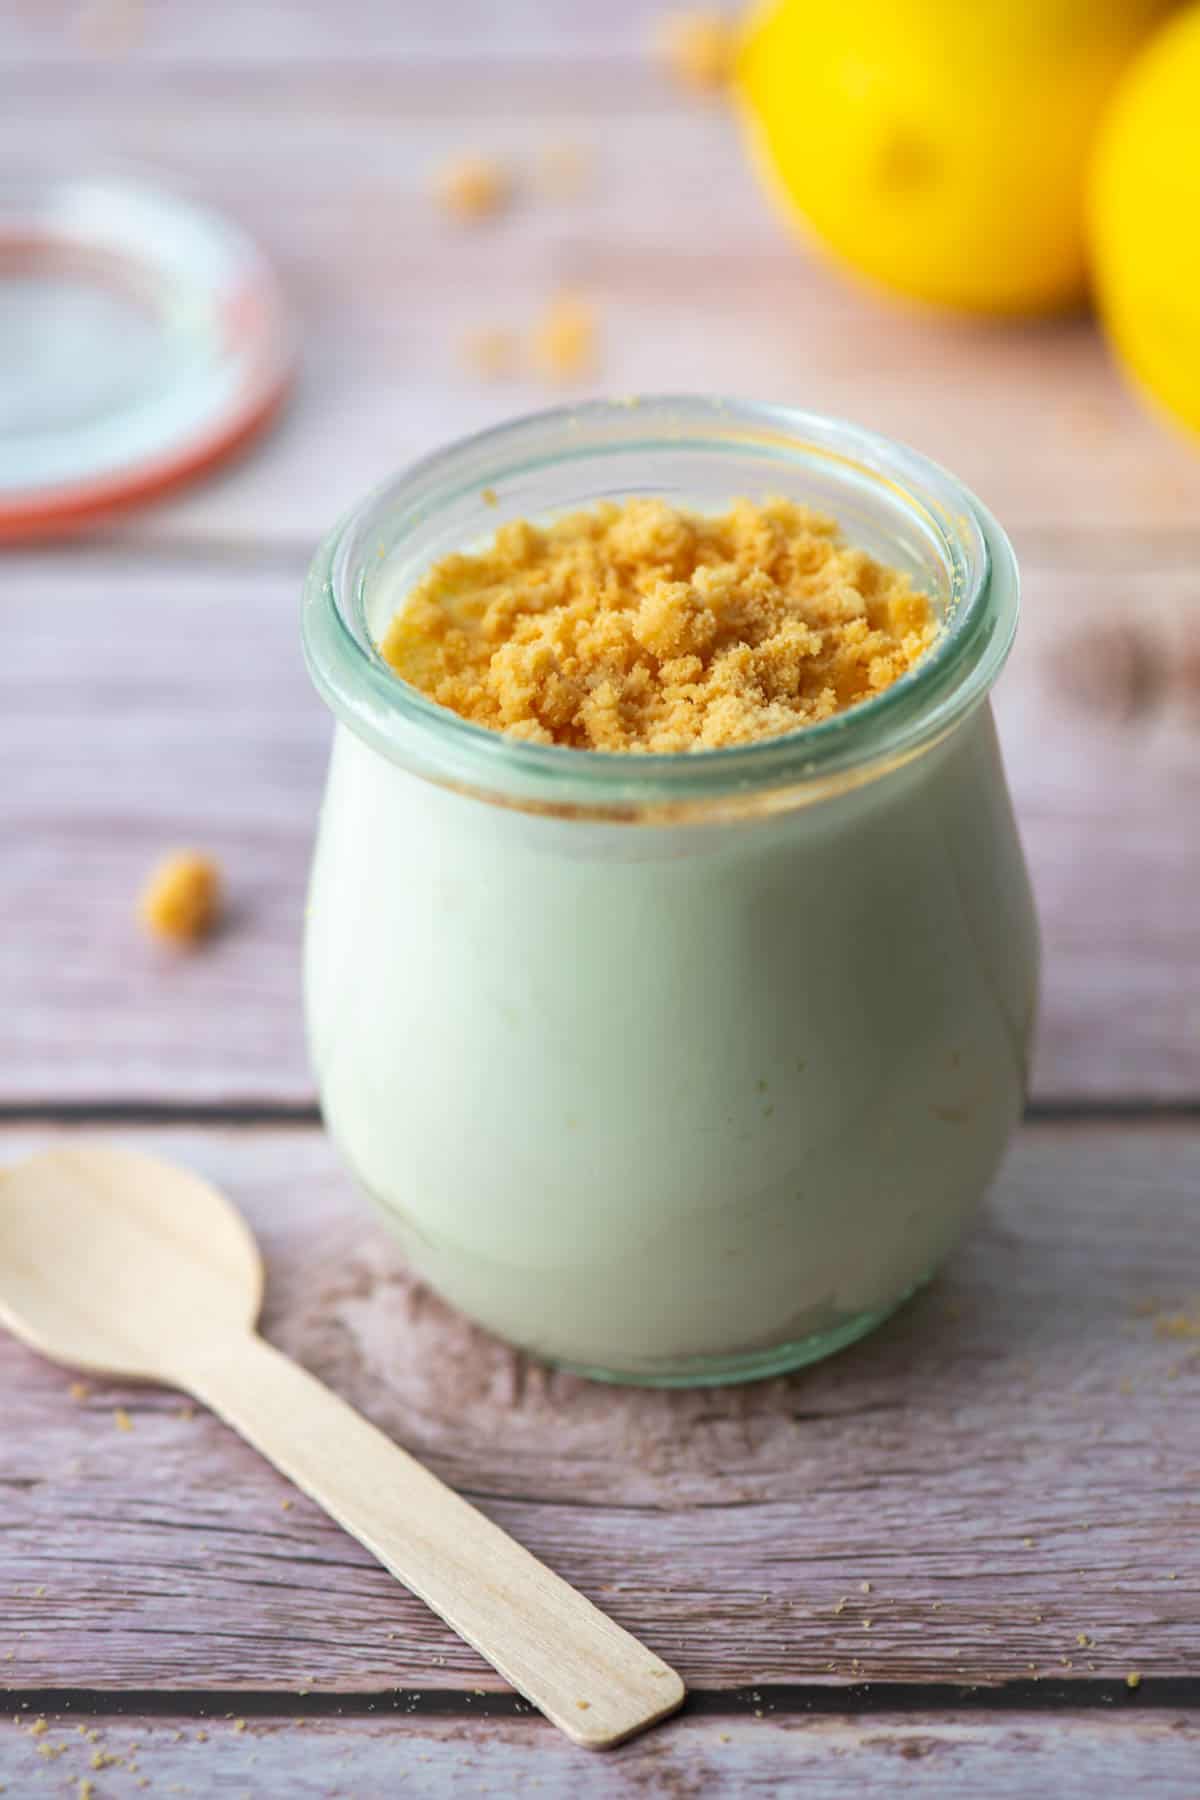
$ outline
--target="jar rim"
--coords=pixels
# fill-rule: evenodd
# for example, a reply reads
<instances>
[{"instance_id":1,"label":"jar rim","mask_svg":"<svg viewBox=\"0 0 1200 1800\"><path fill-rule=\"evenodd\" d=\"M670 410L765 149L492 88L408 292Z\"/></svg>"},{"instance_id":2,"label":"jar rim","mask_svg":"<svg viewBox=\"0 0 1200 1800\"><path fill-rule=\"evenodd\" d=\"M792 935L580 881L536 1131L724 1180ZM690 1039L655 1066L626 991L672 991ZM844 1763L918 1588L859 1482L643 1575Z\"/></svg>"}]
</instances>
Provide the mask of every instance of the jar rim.
<instances>
[{"instance_id":1,"label":"jar rim","mask_svg":"<svg viewBox=\"0 0 1200 1800\"><path fill-rule=\"evenodd\" d=\"M315 686L340 721L391 760L436 783L523 810L626 819L775 809L802 804L882 773L939 742L988 692L1011 648L1019 607L1017 566L1011 545L997 521L957 479L917 451L859 426L785 406L718 397L668 395L584 402L530 414L459 440L420 460L375 490L328 534L316 553L306 581L302 626L305 657ZM885 690L819 723L744 744L679 753L612 752L533 743L482 727L441 706L398 677L384 659L366 621L364 583L392 547L468 494L478 498L482 525L488 496L508 480L569 461L656 450L766 455L795 474L805 464L903 512L944 556L950 589L939 639L914 667Z\"/></svg>"}]
</instances>

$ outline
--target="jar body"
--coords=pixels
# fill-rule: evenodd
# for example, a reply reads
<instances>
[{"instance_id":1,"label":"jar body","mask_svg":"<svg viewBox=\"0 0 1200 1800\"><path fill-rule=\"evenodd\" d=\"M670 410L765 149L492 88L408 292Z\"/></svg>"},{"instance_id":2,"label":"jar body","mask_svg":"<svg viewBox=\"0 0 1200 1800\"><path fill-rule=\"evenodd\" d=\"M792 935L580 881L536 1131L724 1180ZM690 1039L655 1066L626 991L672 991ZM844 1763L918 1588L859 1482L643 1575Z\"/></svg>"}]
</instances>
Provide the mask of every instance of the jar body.
<instances>
[{"instance_id":1,"label":"jar body","mask_svg":"<svg viewBox=\"0 0 1200 1800\"><path fill-rule=\"evenodd\" d=\"M465 1312L514 1344L595 1375L670 1384L747 1378L811 1361L868 1330L932 1272L980 1201L1022 1107L1035 1003L1037 948L1032 903L986 700L938 742L872 779L788 810L709 822L608 822L507 808L424 780L339 725L314 864L305 958L309 1038L327 1125L423 1279Z\"/></svg>"}]
</instances>

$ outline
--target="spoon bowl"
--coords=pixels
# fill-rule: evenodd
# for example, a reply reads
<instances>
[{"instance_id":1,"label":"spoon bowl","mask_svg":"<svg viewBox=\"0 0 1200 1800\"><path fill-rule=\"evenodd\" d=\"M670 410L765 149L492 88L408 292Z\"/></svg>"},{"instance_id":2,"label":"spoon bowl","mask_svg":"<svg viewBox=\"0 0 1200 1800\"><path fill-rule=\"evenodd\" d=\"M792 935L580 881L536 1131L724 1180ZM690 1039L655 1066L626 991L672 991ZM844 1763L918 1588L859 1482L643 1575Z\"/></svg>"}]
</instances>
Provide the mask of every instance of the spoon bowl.
<instances>
[{"instance_id":1,"label":"spoon bowl","mask_svg":"<svg viewBox=\"0 0 1200 1800\"><path fill-rule=\"evenodd\" d=\"M181 1358L234 1330L245 1332L253 1326L261 1305L264 1271L254 1239L236 1210L216 1189L188 1170L116 1146L56 1147L0 1174L0 1320L28 1345L53 1360L97 1374L169 1382L178 1379Z\"/></svg>"}]
</instances>

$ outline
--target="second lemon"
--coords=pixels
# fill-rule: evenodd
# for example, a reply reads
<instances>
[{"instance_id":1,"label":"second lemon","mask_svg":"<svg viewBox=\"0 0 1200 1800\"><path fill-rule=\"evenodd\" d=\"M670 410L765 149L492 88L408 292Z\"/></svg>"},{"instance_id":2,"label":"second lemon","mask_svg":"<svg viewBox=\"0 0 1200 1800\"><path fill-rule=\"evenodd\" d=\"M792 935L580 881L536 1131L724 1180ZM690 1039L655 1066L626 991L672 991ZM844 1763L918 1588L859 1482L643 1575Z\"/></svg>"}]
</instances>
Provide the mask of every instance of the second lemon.
<instances>
[{"instance_id":1,"label":"second lemon","mask_svg":"<svg viewBox=\"0 0 1200 1800\"><path fill-rule=\"evenodd\" d=\"M934 304L982 313L1035 313L1070 307L1086 292L1082 193L1088 156L1105 99L1135 47L1174 0L969 0L774 0L752 16L739 57L737 87L754 142L789 207L846 263L895 292Z\"/></svg>"}]
</instances>

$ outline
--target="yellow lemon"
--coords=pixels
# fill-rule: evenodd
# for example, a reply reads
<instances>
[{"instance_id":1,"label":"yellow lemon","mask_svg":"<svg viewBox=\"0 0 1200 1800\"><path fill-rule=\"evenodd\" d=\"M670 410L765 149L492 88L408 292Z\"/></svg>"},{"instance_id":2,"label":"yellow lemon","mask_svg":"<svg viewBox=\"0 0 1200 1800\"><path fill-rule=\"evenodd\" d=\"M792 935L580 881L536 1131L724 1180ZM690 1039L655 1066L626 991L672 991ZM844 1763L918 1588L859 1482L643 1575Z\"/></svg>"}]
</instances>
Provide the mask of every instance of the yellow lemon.
<instances>
[{"instance_id":1,"label":"yellow lemon","mask_svg":"<svg viewBox=\"0 0 1200 1800\"><path fill-rule=\"evenodd\" d=\"M1131 66L1118 89L1099 136L1092 173L1089 210L1095 286L1102 316L1119 354L1148 393L1194 429L1200 430L1200 6L1192 6L1165 25Z\"/></svg>"},{"instance_id":2,"label":"yellow lemon","mask_svg":"<svg viewBox=\"0 0 1200 1800\"><path fill-rule=\"evenodd\" d=\"M1088 155L1105 100L1136 45L1173 0L773 0L752 16L737 60L736 87L756 145L790 205L839 258L886 287L922 301L984 313L1042 312L1070 306L1085 293L1084 190Z\"/></svg>"}]
</instances>

